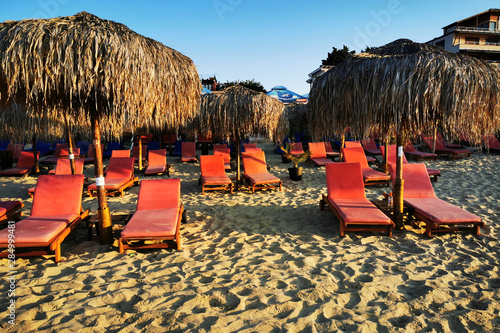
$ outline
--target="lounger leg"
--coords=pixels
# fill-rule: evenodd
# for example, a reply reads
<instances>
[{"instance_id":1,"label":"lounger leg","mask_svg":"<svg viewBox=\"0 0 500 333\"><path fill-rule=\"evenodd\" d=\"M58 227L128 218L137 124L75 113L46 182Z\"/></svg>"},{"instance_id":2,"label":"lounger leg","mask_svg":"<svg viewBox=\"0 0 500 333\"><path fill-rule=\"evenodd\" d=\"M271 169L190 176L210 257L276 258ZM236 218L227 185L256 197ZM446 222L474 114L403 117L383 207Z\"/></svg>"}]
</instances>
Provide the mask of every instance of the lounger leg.
<instances>
[{"instance_id":1,"label":"lounger leg","mask_svg":"<svg viewBox=\"0 0 500 333\"><path fill-rule=\"evenodd\" d=\"M61 252L60 243L58 242L56 243L55 252L55 261L56 263L60 261L61 259Z\"/></svg>"},{"instance_id":2,"label":"lounger leg","mask_svg":"<svg viewBox=\"0 0 500 333\"><path fill-rule=\"evenodd\" d=\"M124 248L122 239L120 237L118 241L119 245L119 252L121 255L124 251Z\"/></svg>"},{"instance_id":3,"label":"lounger leg","mask_svg":"<svg viewBox=\"0 0 500 333\"><path fill-rule=\"evenodd\" d=\"M342 224L344 223L341 219L340 224L340 237L345 237L344 225Z\"/></svg>"},{"instance_id":4,"label":"lounger leg","mask_svg":"<svg viewBox=\"0 0 500 333\"><path fill-rule=\"evenodd\" d=\"M475 226L474 224L474 232L475 236L479 236L480 234L480 227L477 223Z\"/></svg>"},{"instance_id":5,"label":"lounger leg","mask_svg":"<svg viewBox=\"0 0 500 333\"><path fill-rule=\"evenodd\" d=\"M432 238L432 227L430 222L426 222L426 235L428 238Z\"/></svg>"}]
</instances>

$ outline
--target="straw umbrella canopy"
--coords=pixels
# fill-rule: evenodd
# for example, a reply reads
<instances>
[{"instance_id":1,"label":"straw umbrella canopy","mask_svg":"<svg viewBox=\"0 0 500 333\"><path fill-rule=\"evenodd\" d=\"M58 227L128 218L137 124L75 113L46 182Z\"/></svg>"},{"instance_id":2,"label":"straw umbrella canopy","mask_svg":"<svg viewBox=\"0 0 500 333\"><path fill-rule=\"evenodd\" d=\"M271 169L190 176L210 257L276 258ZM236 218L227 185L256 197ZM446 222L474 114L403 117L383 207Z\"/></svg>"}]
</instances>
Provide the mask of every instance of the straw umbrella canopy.
<instances>
[{"instance_id":1,"label":"straw umbrella canopy","mask_svg":"<svg viewBox=\"0 0 500 333\"><path fill-rule=\"evenodd\" d=\"M290 128L298 127L301 132L308 127L308 105L303 103L290 103L285 106L288 113L289 123Z\"/></svg>"},{"instance_id":2,"label":"straw umbrella canopy","mask_svg":"<svg viewBox=\"0 0 500 333\"><path fill-rule=\"evenodd\" d=\"M376 130L384 137L397 134L398 153L394 211L397 225L401 228L402 196L402 144L404 138L439 124L447 134L456 135L462 131L469 134L472 141L479 142L482 134L492 132L500 127L500 71L481 60L462 55L450 53L438 47L402 39L365 53L358 54L334 67L315 81L310 93L309 106L309 120L312 133L317 137L341 133L348 127L351 133L363 137Z\"/></svg>"},{"instance_id":3,"label":"straw umbrella canopy","mask_svg":"<svg viewBox=\"0 0 500 333\"><path fill-rule=\"evenodd\" d=\"M203 98L200 111L199 126L204 133L229 139L234 139L236 143L237 155L237 187L239 186L240 176L240 139L248 135L259 135L272 139L276 136L280 136L285 135L286 125L281 125L280 119L284 111L284 104L277 100L263 93L252 90L239 85L234 85L222 91L217 91L207 95Z\"/></svg>"},{"instance_id":4,"label":"straw umbrella canopy","mask_svg":"<svg viewBox=\"0 0 500 333\"><path fill-rule=\"evenodd\" d=\"M33 19L0 23L0 112L4 112L14 103L23 107L38 118L64 119L66 115L74 124L89 129L86 137L92 137L96 150L100 151L101 137L107 140L121 138L124 128L171 128L181 125L194 115L199 105L201 86L198 74L191 59L158 42L140 35L121 24L99 18L85 11L72 16L49 19ZM102 239L107 243L111 242L111 222L104 189L101 154L96 154L96 180L98 184L99 217Z\"/></svg>"}]
</instances>

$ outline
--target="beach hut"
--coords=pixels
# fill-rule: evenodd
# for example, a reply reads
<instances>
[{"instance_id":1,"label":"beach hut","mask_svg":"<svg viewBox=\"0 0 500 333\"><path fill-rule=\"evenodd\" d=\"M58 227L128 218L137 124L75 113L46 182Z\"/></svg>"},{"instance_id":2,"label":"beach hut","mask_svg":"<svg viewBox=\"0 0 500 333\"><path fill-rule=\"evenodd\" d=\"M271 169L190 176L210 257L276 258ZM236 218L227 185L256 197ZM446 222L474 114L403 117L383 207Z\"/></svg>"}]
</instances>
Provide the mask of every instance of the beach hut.
<instances>
[{"instance_id":1,"label":"beach hut","mask_svg":"<svg viewBox=\"0 0 500 333\"><path fill-rule=\"evenodd\" d=\"M244 87L239 85L234 85L222 91L216 91L206 95L202 100L200 112L199 125L203 133L218 137L235 140L235 146L237 150L237 181L236 188L239 189L240 173L240 140L248 135L259 135L272 139L277 135L281 136L286 133L277 133L281 130L286 130L286 126L280 120L284 111L284 104L277 100L264 94Z\"/></svg>"},{"instance_id":2,"label":"beach hut","mask_svg":"<svg viewBox=\"0 0 500 333\"><path fill-rule=\"evenodd\" d=\"M35 119L67 119L70 123L88 130L78 133L92 140L96 149L101 150L101 138L108 140L121 138L124 128L175 128L189 120L199 109L201 87L199 76L191 59L158 42L140 35L121 24L99 18L84 11L73 16L44 19L0 22L0 113L4 112L16 104L24 108ZM98 210L101 240L105 243L112 243L112 224L104 190L102 156L96 154L96 179L98 186ZM43 125L48 128L50 121Z\"/></svg>"},{"instance_id":3,"label":"beach hut","mask_svg":"<svg viewBox=\"0 0 500 333\"><path fill-rule=\"evenodd\" d=\"M480 60L459 54L452 54L439 47L417 43L404 39L400 39L366 53L357 54L331 69L315 81L310 93L309 106L309 123L312 134L317 138L343 132L347 126L352 134L362 137L366 137L375 130L383 137L396 136L398 151L394 213L397 227L402 228L402 164L403 144L406 138L425 129L434 128L438 123L449 135L458 135L461 131L470 134L472 142L480 142L480 138L483 133L490 133L499 128L500 116L500 70Z\"/></svg>"}]
</instances>

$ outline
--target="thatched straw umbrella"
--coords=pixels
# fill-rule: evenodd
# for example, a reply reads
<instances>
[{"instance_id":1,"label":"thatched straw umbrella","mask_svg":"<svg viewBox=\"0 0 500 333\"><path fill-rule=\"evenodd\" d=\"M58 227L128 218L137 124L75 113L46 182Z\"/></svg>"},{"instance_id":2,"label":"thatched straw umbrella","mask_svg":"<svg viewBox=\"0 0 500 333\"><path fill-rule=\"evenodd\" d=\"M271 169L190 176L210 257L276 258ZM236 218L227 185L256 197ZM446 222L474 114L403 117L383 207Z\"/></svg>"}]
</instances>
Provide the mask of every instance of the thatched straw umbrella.
<instances>
[{"instance_id":1,"label":"thatched straw umbrella","mask_svg":"<svg viewBox=\"0 0 500 333\"><path fill-rule=\"evenodd\" d=\"M240 175L240 139L248 135L259 135L272 139L277 135L283 135L286 133L278 133L277 129L286 130L286 125L280 126L280 119L284 110L284 105L278 100L267 95L244 87L239 85L234 85L222 91L217 91L206 95L202 100L200 115L200 127L203 133L219 137L230 139L234 139L237 151L237 188L239 187Z\"/></svg>"},{"instance_id":2,"label":"thatched straw umbrella","mask_svg":"<svg viewBox=\"0 0 500 333\"><path fill-rule=\"evenodd\" d=\"M367 53L358 54L331 69L316 81L311 89L309 103L310 127L314 136L326 136L342 131L348 126L352 134L364 137L377 129L383 138L397 133L398 157L394 212L397 226L402 228L402 143L406 136L417 133L423 129L440 124L446 133L456 135L461 131L468 133L473 141L479 142L482 133L490 133L499 128L500 114L500 73L497 69L477 59L447 52L441 48L425 44L415 43L409 40L398 40Z\"/></svg>"},{"instance_id":3,"label":"thatched straw umbrella","mask_svg":"<svg viewBox=\"0 0 500 333\"><path fill-rule=\"evenodd\" d=\"M67 115L77 125L89 128L97 151L101 149L101 136L105 139L120 138L124 128L166 128L181 125L194 114L199 105L201 86L198 74L191 59L158 42L140 35L121 24L99 18L83 11L73 16L50 19L33 19L0 23L0 110L6 110L13 102L24 107L39 118L63 119ZM102 238L105 243L112 242L111 221L105 195L101 154L96 154L96 180L98 184L99 218Z\"/></svg>"},{"instance_id":4,"label":"thatched straw umbrella","mask_svg":"<svg viewBox=\"0 0 500 333\"><path fill-rule=\"evenodd\" d=\"M295 127L299 128L299 131L302 132L308 128L308 105L303 103L297 103L293 102L295 103L290 103L285 106L288 114L289 122L289 126L292 130Z\"/></svg>"}]
</instances>

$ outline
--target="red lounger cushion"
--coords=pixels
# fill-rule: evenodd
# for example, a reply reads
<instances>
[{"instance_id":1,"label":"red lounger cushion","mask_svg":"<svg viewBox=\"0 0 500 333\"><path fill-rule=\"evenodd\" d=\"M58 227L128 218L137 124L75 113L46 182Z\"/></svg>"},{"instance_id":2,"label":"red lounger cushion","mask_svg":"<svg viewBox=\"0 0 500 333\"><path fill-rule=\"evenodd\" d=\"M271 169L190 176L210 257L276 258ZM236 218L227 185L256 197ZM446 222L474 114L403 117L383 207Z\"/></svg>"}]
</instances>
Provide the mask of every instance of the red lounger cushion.
<instances>
[{"instance_id":1,"label":"red lounger cushion","mask_svg":"<svg viewBox=\"0 0 500 333\"><path fill-rule=\"evenodd\" d=\"M390 176L382 172L375 170L371 168L363 168L362 170L363 178L368 181L373 180L390 180Z\"/></svg>"},{"instance_id":2,"label":"red lounger cushion","mask_svg":"<svg viewBox=\"0 0 500 333\"><path fill-rule=\"evenodd\" d=\"M129 179L120 178L108 179L106 177L105 182L105 189L108 190L117 190L119 189L129 181L131 180ZM97 187L95 183L88 186L89 191L90 190L97 190Z\"/></svg>"},{"instance_id":3,"label":"red lounger cushion","mask_svg":"<svg viewBox=\"0 0 500 333\"><path fill-rule=\"evenodd\" d=\"M259 174L249 174L245 175L255 184L258 185L276 182L280 182L279 178L271 174L267 173L263 173Z\"/></svg>"},{"instance_id":4,"label":"red lounger cushion","mask_svg":"<svg viewBox=\"0 0 500 333\"><path fill-rule=\"evenodd\" d=\"M178 220L179 208L167 208L165 209L139 210L135 212L133 216L127 224L125 229L121 233L122 238L146 238L168 236L175 236Z\"/></svg>"},{"instance_id":5,"label":"red lounger cushion","mask_svg":"<svg viewBox=\"0 0 500 333\"><path fill-rule=\"evenodd\" d=\"M9 212L19 207L21 207L22 203L19 201L0 201L0 216L5 215Z\"/></svg>"},{"instance_id":6,"label":"red lounger cushion","mask_svg":"<svg viewBox=\"0 0 500 333\"><path fill-rule=\"evenodd\" d=\"M481 218L471 213L438 198L406 198L405 203L415 208L416 212L427 217L433 221L439 223L446 223L455 224L462 223L481 222Z\"/></svg>"},{"instance_id":7,"label":"red lounger cushion","mask_svg":"<svg viewBox=\"0 0 500 333\"><path fill-rule=\"evenodd\" d=\"M60 233L67 227L67 223L64 221L59 221L32 219L29 217L16 223L15 238L17 244L32 243L47 243ZM8 236L7 229L0 230L0 243L4 244L8 242Z\"/></svg>"},{"instance_id":8,"label":"red lounger cushion","mask_svg":"<svg viewBox=\"0 0 500 333\"><path fill-rule=\"evenodd\" d=\"M215 185L230 184L231 182L230 178L226 175L225 170L224 163L224 159L222 155L200 155L200 161L201 177L204 183L209 183Z\"/></svg>"},{"instance_id":9,"label":"red lounger cushion","mask_svg":"<svg viewBox=\"0 0 500 333\"><path fill-rule=\"evenodd\" d=\"M390 219L380 210L369 201L366 199L334 199L336 200L329 199L332 205L336 208L338 213L346 223L353 224L359 223L360 224L366 224L368 220L371 223L384 224L391 225L392 223Z\"/></svg>"},{"instance_id":10,"label":"red lounger cushion","mask_svg":"<svg viewBox=\"0 0 500 333\"><path fill-rule=\"evenodd\" d=\"M31 216L59 216L69 214L79 214L81 209L81 202L82 194L81 190L77 191L68 191L68 188L74 187L82 189L83 187L84 175L60 175L56 176L42 175L38 179L34 195L33 203L31 211Z\"/></svg>"},{"instance_id":11,"label":"red lounger cushion","mask_svg":"<svg viewBox=\"0 0 500 333\"><path fill-rule=\"evenodd\" d=\"M166 168L166 166L164 165L157 165L155 166L148 166L145 172L145 174L156 174L165 172Z\"/></svg>"}]
</instances>

